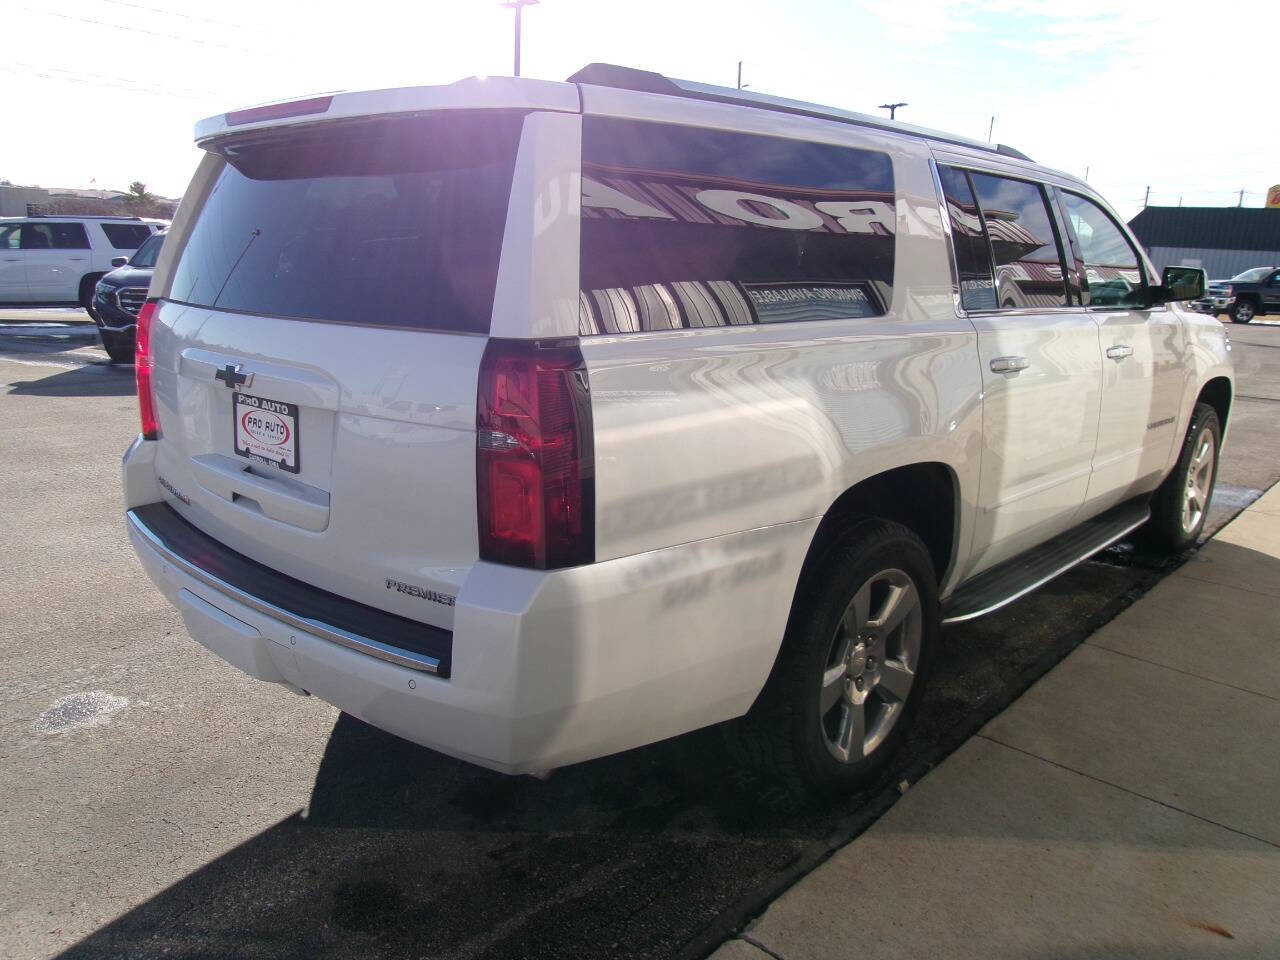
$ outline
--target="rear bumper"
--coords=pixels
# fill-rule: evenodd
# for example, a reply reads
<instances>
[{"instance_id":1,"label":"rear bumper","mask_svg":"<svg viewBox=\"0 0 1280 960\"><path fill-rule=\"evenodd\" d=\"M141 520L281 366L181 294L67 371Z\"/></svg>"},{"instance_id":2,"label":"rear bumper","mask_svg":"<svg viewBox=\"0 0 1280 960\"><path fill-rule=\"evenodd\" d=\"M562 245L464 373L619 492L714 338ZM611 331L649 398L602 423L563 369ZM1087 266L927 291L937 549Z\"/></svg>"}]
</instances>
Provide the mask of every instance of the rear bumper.
<instances>
[{"instance_id":1,"label":"rear bumper","mask_svg":"<svg viewBox=\"0 0 1280 960\"><path fill-rule=\"evenodd\" d=\"M425 673L447 678L451 667L452 632L350 601L290 578L241 556L195 528L164 503L153 503L129 511L125 516L135 547L142 542L177 570L221 595L287 626L379 659Z\"/></svg>"},{"instance_id":2,"label":"rear bumper","mask_svg":"<svg viewBox=\"0 0 1280 960\"><path fill-rule=\"evenodd\" d=\"M537 772L625 750L741 715L750 707L771 669L785 626L795 582L817 520L778 525L630 557L558 571L532 571L484 563L474 564L457 599L447 679L396 655L406 651L362 648L360 641L385 643L386 633L320 621L238 587L208 568L197 542L203 536L209 551L227 550L201 533L182 546L166 541L146 520L169 507L154 505L128 511L132 543L149 575L180 611L191 637L252 677L306 691L391 733L459 758L506 773ZM145 480L148 443L141 442L125 460L127 506L132 458L135 491Z\"/></svg>"}]
</instances>

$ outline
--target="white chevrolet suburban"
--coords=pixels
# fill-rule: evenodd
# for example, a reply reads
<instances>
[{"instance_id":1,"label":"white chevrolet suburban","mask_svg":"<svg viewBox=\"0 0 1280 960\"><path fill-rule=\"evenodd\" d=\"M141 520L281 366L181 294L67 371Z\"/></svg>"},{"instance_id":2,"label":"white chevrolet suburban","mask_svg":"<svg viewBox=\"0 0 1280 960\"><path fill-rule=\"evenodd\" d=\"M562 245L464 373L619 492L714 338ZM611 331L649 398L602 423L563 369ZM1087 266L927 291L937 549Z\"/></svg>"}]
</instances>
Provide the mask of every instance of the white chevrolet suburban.
<instances>
[{"instance_id":1,"label":"white chevrolet suburban","mask_svg":"<svg viewBox=\"0 0 1280 960\"><path fill-rule=\"evenodd\" d=\"M137 370L142 429L122 464L129 535L144 566L200 643L253 677L317 696L374 725L453 756L508 773L539 773L725 721L730 741L799 790L846 792L884 768L919 701L941 626L999 608L1139 527L1174 551L1193 544L1203 527L1233 394L1228 341L1221 323L1178 304L1203 295L1203 272L1171 266L1160 276L1122 223L1086 183L1034 164L1016 151L837 110L596 64L565 82L473 78L452 85L328 96L228 113L196 126L204 156L170 232L137 324Z\"/></svg>"}]
</instances>

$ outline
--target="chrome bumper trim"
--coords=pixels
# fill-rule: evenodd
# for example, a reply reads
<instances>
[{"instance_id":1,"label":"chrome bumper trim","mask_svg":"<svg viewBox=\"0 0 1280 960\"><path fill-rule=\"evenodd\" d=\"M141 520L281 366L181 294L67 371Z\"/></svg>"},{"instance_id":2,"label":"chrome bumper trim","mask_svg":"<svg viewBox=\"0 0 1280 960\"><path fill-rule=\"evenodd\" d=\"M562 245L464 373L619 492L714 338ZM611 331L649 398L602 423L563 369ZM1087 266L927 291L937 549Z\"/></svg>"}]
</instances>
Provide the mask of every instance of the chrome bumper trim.
<instances>
[{"instance_id":1,"label":"chrome bumper trim","mask_svg":"<svg viewBox=\"0 0 1280 960\"><path fill-rule=\"evenodd\" d=\"M138 534L161 559L188 575L233 600L269 617L283 622L311 635L400 666L432 674L438 673L440 663L439 659L393 647L375 640L354 634L308 618L299 616L243 591L210 574L167 548L131 510L126 515L130 531Z\"/></svg>"}]
</instances>

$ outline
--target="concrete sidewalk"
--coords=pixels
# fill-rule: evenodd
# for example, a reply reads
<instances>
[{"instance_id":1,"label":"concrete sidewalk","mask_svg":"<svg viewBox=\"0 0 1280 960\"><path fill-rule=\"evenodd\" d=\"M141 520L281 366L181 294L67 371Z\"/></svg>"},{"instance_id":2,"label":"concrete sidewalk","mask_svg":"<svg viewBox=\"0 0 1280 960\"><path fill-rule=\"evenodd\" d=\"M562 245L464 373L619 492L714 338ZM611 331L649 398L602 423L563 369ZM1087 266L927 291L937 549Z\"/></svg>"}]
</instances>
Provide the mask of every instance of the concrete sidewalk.
<instances>
[{"instance_id":1,"label":"concrete sidewalk","mask_svg":"<svg viewBox=\"0 0 1280 960\"><path fill-rule=\"evenodd\" d=\"M715 960L833 958L1103 958L1280 957L1280 491L1278 484L1142 599L1093 636L914 788L877 823L790 890L739 936L714 953Z\"/></svg>"}]
</instances>

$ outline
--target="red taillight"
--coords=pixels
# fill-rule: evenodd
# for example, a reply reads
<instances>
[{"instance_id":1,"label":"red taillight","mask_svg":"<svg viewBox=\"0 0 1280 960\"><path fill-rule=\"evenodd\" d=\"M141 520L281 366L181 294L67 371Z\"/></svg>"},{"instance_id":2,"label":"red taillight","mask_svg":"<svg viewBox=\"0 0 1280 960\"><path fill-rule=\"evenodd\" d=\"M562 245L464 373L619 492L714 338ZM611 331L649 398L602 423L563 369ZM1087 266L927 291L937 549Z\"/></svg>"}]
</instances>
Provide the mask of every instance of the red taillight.
<instances>
[{"instance_id":1,"label":"red taillight","mask_svg":"<svg viewBox=\"0 0 1280 960\"><path fill-rule=\"evenodd\" d=\"M594 471L593 430L586 367L576 342L496 341L488 342L480 367L477 420L477 480L480 559L542 569L589 563L594 560Z\"/></svg>"},{"instance_id":2,"label":"red taillight","mask_svg":"<svg viewBox=\"0 0 1280 960\"><path fill-rule=\"evenodd\" d=\"M152 378L154 367L154 357L151 346L151 327L157 307L156 301L149 300L144 303L137 317L135 345L135 372L140 414L142 435L144 439L155 440L159 438L159 425L155 405Z\"/></svg>"}]
</instances>

